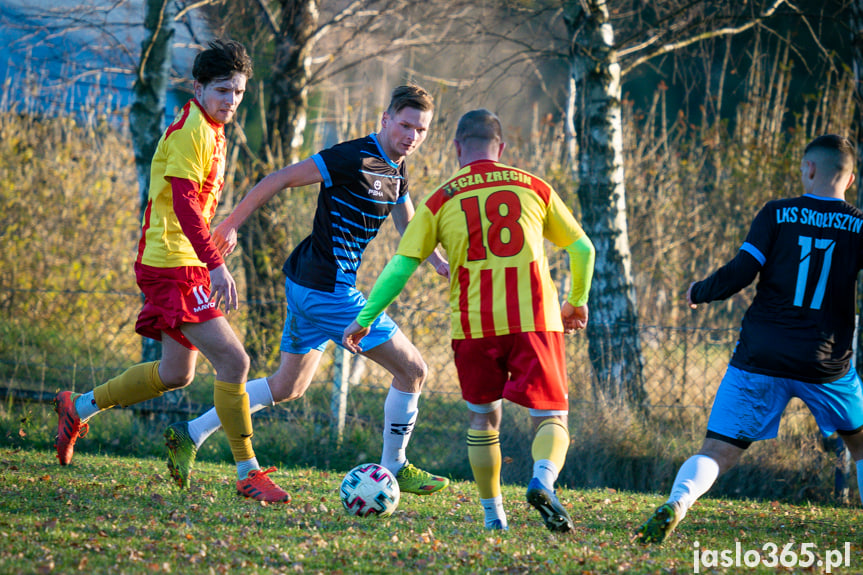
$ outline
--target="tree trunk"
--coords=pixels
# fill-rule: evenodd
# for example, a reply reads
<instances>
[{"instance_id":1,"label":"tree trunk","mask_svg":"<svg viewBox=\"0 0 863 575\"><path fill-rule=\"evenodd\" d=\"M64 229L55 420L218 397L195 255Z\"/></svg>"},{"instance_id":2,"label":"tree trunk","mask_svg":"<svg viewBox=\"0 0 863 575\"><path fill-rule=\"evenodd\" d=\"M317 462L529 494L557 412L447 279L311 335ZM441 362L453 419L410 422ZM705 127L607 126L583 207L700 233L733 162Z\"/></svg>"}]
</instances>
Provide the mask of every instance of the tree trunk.
<instances>
[{"instance_id":1,"label":"tree trunk","mask_svg":"<svg viewBox=\"0 0 863 575\"><path fill-rule=\"evenodd\" d=\"M622 140L620 71L613 48L613 33L605 0L587 0L569 3L566 21L571 38L571 89L577 90L575 101L578 123L578 192L584 229L594 244L597 252L594 276L590 297L590 320L588 324L589 354L597 380L595 397L616 406L628 405L642 410L646 409L635 291L631 271L631 255L627 229Z\"/></svg>"},{"instance_id":2,"label":"tree trunk","mask_svg":"<svg viewBox=\"0 0 863 575\"><path fill-rule=\"evenodd\" d=\"M296 162L303 139L307 106L307 84L310 76L309 59L313 44L313 36L318 24L318 0L281 0L281 16L275 42L275 59L270 84L270 100L267 107L268 139L264 143L266 157L276 163L283 164ZM249 318L245 344L252 360L253 368L263 368L268 359L277 359L283 320L283 278L281 269L289 238L282 218L290 206L290 193L276 196L251 216L241 230L240 241L243 248L245 273L249 306Z\"/></svg>"},{"instance_id":3,"label":"tree trunk","mask_svg":"<svg viewBox=\"0 0 863 575\"><path fill-rule=\"evenodd\" d=\"M139 207L142 217L147 203L149 190L151 161L163 129L166 101L166 91L170 73L171 61L171 45L174 34L174 22L175 4L166 0L147 0L145 12L145 27L147 34L142 43L141 57L133 90L134 98L130 111L130 128L134 152L139 190ZM142 344L143 361L152 361L160 358L161 348L156 341L143 337Z\"/></svg>"},{"instance_id":4,"label":"tree trunk","mask_svg":"<svg viewBox=\"0 0 863 575\"><path fill-rule=\"evenodd\" d=\"M855 77L856 117L855 116L857 148L857 189L856 206L863 209L863 180L860 179L863 174L863 125L863 0L853 0L849 6L853 61L852 65ZM859 374L863 363L863 329L859 328L859 313L858 320L857 343L855 353L856 366ZM858 283L858 310L863 302L863 284Z\"/></svg>"}]
</instances>

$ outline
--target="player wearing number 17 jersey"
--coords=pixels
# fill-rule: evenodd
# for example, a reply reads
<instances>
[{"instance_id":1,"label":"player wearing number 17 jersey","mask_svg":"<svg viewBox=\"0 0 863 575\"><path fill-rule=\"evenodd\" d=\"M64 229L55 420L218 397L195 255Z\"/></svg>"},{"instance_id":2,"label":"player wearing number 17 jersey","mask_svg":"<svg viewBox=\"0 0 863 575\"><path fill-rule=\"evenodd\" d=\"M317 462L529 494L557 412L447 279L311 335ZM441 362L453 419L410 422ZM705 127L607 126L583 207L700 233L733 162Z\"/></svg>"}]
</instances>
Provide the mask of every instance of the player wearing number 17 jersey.
<instances>
[{"instance_id":1,"label":"player wearing number 17 jersey","mask_svg":"<svg viewBox=\"0 0 863 575\"><path fill-rule=\"evenodd\" d=\"M707 427L706 438L699 453L684 462L676 478L668 501L657 509L639 531L642 542L662 542L683 517L694 501L708 490L719 475L733 466L751 442L776 437L782 412L793 396L805 401L824 433L839 432L857 464L859 484L863 485L863 395L859 377L851 365L857 274L863 266L863 212L845 201L845 191L853 183L856 155L853 144L841 136L827 135L814 139L806 148L800 165L804 196L768 202L755 217L745 241L736 257L705 280L691 284L687 296L690 306L730 297L759 277L756 295L743 320L739 340L725 375L716 394Z\"/></svg>"},{"instance_id":2,"label":"player wearing number 17 jersey","mask_svg":"<svg viewBox=\"0 0 863 575\"><path fill-rule=\"evenodd\" d=\"M405 232L396 255L379 277L365 306L355 322L344 331L343 346L356 350L368 327L401 290L411 273L441 243L451 265L450 302L453 348L463 396L471 413L467 441L469 458L485 512L485 526L490 529L508 528L500 488L501 455L499 437L502 398L529 408L536 430L533 444L534 470L526 495L551 531L569 531L574 525L553 489L569 446L567 381L562 334L586 327L588 313L587 302L593 267L594 247L556 192L541 178L499 162L504 146L499 118L487 110L474 110L460 118L454 143L461 169L421 204ZM571 292L561 308L543 248L546 239L569 252L572 277Z\"/></svg>"}]
</instances>

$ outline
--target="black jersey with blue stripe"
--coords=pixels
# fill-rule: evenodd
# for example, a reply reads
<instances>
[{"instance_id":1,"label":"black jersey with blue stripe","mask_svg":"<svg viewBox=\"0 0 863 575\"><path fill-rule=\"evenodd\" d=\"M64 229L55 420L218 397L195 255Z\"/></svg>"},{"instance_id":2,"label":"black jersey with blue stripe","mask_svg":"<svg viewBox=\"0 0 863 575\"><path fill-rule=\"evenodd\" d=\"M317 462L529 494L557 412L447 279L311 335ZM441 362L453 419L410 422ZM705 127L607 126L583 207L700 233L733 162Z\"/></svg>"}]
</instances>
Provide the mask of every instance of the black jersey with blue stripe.
<instances>
[{"instance_id":1,"label":"black jersey with blue stripe","mask_svg":"<svg viewBox=\"0 0 863 575\"><path fill-rule=\"evenodd\" d=\"M768 202L754 219L746 240L736 258L710 277L693 285L691 293L694 303L726 298L759 275L756 294L743 319L740 337L730 364L744 370L771 376L789 378L811 383L828 383L841 378L850 367L855 320L856 278L863 265L863 212L845 201L806 194L799 197Z\"/></svg>"},{"instance_id":2,"label":"black jersey with blue stripe","mask_svg":"<svg viewBox=\"0 0 863 575\"><path fill-rule=\"evenodd\" d=\"M365 249L375 236L393 208L408 199L408 183L405 162L395 163L386 156L375 134L366 137L341 143L311 156L323 177L311 234L294 249L283 266L284 273L295 283L317 290L333 292L337 284L355 285L357 272Z\"/></svg>"}]
</instances>

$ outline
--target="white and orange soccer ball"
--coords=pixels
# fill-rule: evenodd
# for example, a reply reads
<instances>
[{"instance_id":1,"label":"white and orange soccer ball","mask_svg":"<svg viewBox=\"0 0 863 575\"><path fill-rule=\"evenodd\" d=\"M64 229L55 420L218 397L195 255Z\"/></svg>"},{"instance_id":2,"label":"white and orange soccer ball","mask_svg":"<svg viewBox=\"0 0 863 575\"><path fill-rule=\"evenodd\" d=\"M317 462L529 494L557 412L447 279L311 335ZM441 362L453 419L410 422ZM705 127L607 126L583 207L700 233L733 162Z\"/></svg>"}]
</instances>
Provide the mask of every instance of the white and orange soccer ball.
<instances>
[{"instance_id":1,"label":"white and orange soccer ball","mask_svg":"<svg viewBox=\"0 0 863 575\"><path fill-rule=\"evenodd\" d=\"M340 486L340 498L343 505L348 514L360 517L375 515L382 517L390 516L397 508L400 498L400 491L397 480L389 470L375 463L365 463L355 467L346 474Z\"/></svg>"}]
</instances>

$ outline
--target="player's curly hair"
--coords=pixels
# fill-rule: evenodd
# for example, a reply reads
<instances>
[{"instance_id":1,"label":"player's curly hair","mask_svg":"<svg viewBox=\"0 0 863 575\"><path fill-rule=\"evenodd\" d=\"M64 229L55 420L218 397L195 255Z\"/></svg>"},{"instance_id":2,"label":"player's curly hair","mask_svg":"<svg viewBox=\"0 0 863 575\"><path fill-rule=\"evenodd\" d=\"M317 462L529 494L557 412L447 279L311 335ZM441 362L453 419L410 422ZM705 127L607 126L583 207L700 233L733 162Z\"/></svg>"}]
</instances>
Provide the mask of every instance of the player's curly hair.
<instances>
[{"instance_id":1,"label":"player's curly hair","mask_svg":"<svg viewBox=\"0 0 863 575\"><path fill-rule=\"evenodd\" d=\"M253 76L252 62L245 48L241 43L230 40L215 40L208 43L208 48L197 55L193 64L192 75L201 85L206 85L212 81L228 78L238 73L245 75L248 80Z\"/></svg>"}]
</instances>

